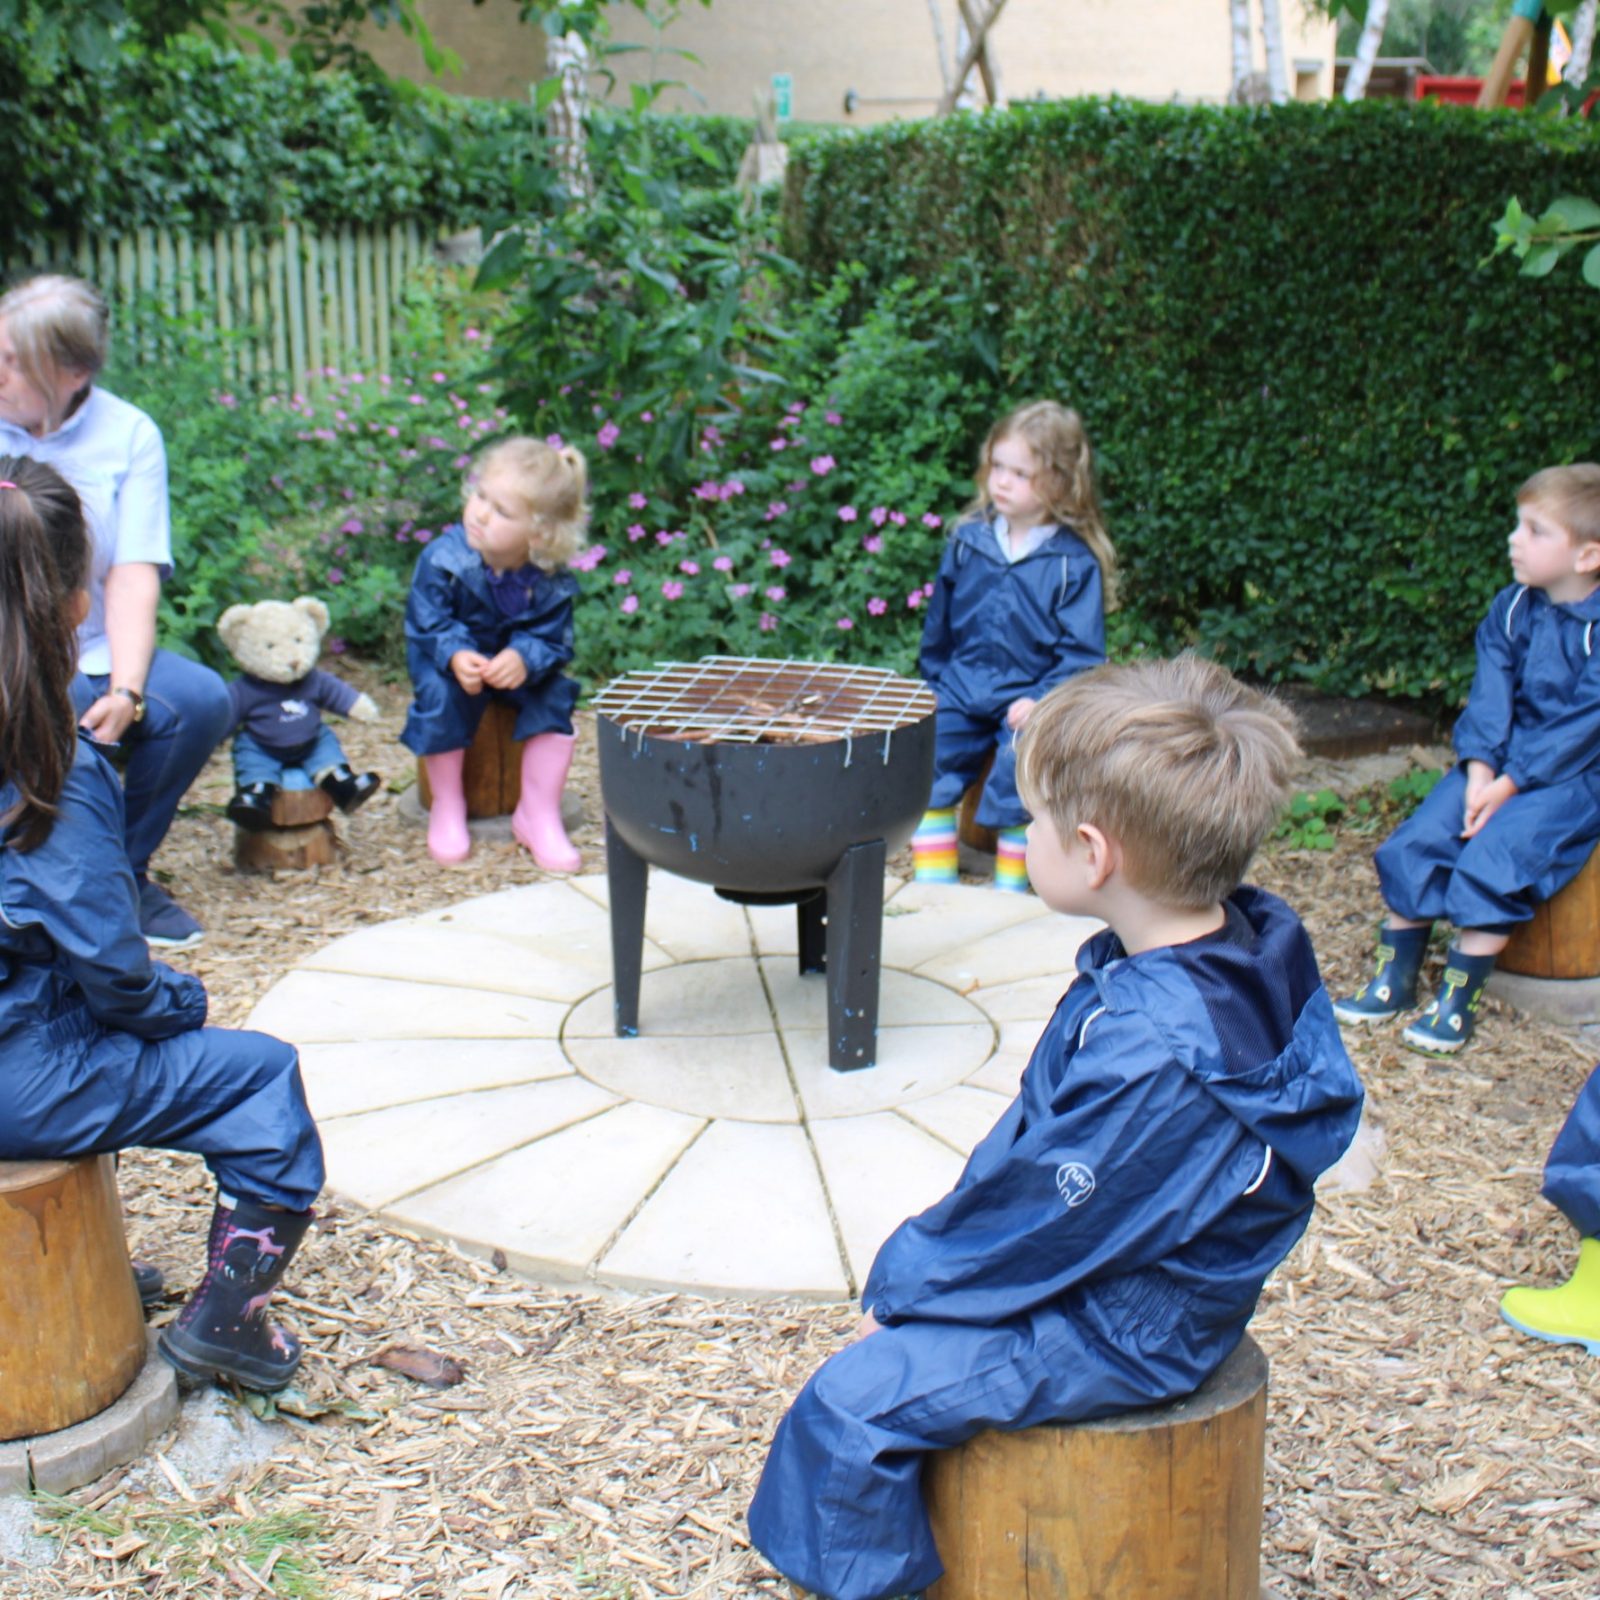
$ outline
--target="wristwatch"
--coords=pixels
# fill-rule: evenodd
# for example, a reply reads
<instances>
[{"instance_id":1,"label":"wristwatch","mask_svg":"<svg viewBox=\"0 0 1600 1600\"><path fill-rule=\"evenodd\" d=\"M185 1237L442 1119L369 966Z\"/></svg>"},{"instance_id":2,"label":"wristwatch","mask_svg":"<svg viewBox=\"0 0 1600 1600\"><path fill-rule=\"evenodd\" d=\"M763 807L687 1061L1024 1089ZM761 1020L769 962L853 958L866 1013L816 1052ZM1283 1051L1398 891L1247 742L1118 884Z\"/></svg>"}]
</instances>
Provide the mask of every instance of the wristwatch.
<instances>
[{"instance_id":1,"label":"wristwatch","mask_svg":"<svg viewBox=\"0 0 1600 1600\"><path fill-rule=\"evenodd\" d=\"M141 722L145 713L145 698L142 693L129 687L117 686L111 689L110 693L126 697L132 705L133 709L132 721L135 725Z\"/></svg>"}]
</instances>

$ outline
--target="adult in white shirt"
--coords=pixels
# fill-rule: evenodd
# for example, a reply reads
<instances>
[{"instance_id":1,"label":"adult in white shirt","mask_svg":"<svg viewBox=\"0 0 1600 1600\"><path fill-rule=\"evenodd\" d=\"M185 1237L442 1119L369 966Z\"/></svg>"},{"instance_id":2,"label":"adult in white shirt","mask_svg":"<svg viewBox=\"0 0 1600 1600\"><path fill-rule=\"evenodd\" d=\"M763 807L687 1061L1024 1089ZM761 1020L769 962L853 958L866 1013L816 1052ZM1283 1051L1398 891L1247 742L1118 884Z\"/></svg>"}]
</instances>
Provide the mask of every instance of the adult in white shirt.
<instances>
[{"instance_id":1,"label":"adult in white shirt","mask_svg":"<svg viewBox=\"0 0 1600 1600\"><path fill-rule=\"evenodd\" d=\"M71 276L43 275L22 282L0 297L0 451L48 462L72 484L81 498L91 539L90 610L78 633L80 669L73 690L82 728L98 742L122 746L126 756L124 783L127 853L138 885L141 928L151 945L188 949L204 936L199 923L148 876L150 859L164 837L186 790L226 731L231 713L225 684L210 668L156 647L156 619L161 581L172 569L166 457L160 431L144 412L94 385L107 353L108 314L104 300L90 284Z\"/></svg>"}]
</instances>

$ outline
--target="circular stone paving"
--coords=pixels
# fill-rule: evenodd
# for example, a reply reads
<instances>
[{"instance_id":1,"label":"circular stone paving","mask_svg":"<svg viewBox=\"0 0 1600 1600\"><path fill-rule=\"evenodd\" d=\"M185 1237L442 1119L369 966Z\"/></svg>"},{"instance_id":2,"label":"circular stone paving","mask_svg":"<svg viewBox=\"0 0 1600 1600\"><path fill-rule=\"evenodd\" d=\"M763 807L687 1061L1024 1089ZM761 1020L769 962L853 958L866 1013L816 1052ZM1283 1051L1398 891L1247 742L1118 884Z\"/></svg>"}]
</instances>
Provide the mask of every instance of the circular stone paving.
<instances>
[{"instance_id":1,"label":"circular stone paving","mask_svg":"<svg viewBox=\"0 0 1600 1600\"><path fill-rule=\"evenodd\" d=\"M1039 900L980 887L887 883L877 1065L848 1073L827 1066L825 979L798 974L794 908L734 906L706 887L657 871L650 876L638 1037L613 1034L607 882L603 875L549 881L360 931L331 944L283 978L257 1006L248 1024L296 1042L327 1154L329 1190L411 1229L450 1240L534 1277L701 1291L843 1297L855 1293L883 1237L951 1187L969 1151L1007 1105L1034 1042L1074 973L1075 952L1094 924L1051 914Z\"/></svg>"}]
</instances>

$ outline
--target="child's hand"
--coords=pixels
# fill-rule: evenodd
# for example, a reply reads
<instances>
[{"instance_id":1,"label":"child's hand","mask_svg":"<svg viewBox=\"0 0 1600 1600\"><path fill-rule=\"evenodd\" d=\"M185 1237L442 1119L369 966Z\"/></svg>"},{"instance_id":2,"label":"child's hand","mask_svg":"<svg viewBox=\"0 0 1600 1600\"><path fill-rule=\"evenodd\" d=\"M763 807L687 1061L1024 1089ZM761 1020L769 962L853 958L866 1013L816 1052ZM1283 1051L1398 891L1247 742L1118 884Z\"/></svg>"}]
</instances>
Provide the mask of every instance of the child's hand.
<instances>
[{"instance_id":1,"label":"child's hand","mask_svg":"<svg viewBox=\"0 0 1600 1600\"><path fill-rule=\"evenodd\" d=\"M513 690L519 687L528 679L527 665L516 651L508 647L487 662L482 671L482 682L490 687L502 690Z\"/></svg>"},{"instance_id":2,"label":"child's hand","mask_svg":"<svg viewBox=\"0 0 1600 1600\"><path fill-rule=\"evenodd\" d=\"M855 1334L856 1339L862 1339L880 1330L882 1326L877 1320L871 1311L866 1311L857 1326Z\"/></svg>"},{"instance_id":3,"label":"child's hand","mask_svg":"<svg viewBox=\"0 0 1600 1600\"><path fill-rule=\"evenodd\" d=\"M479 695L484 685L484 673L490 663L487 658L475 651L462 650L454 653L450 659L450 669L464 691L469 695Z\"/></svg>"},{"instance_id":4,"label":"child's hand","mask_svg":"<svg viewBox=\"0 0 1600 1600\"><path fill-rule=\"evenodd\" d=\"M1483 787L1474 796L1470 783L1461 838L1470 839L1476 835L1507 800L1519 792L1515 783L1507 776L1502 774Z\"/></svg>"},{"instance_id":5,"label":"child's hand","mask_svg":"<svg viewBox=\"0 0 1600 1600\"><path fill-rule=\"evenodd\" d=\"M1014 731L1020 729L1026 722L1038 702L1032 698L1022 697L1012 702L1008 708L1006 716L1007 726Z\"/></svg>"}]
</instances>

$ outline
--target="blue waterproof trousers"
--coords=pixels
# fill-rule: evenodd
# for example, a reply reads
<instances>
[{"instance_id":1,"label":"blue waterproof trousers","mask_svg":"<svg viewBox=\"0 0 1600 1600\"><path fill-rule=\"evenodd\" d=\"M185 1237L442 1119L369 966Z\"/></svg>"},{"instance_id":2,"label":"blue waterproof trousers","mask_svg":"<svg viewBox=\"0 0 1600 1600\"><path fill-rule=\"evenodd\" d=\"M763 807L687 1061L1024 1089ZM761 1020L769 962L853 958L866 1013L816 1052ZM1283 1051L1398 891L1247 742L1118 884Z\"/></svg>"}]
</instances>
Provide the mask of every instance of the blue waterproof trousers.
<instances>
[{"instance_id":1,"label":"blue waterproof trousers","mask_svg":"<svg viewBox=\"0 0 1600 1600\"><path fill-rule=\"evenodd\" d=\"M996 756L983 790L976 818L980 826L996 829L1024 826L1030 818L1016 790L1015 735L1001 717L1000 722L941 707L936 712L935 774L928 809L957 807L968 787L975 781L991 748Z\"/></svg>"},{"instance_id":2,"label":"blue waterproof trousers","mask_svg":"<svg viewBox=\"0 0 1600 1600\"><path fill-rule=\"evenodd\" d=\"M1582 1238L1600 1237L1600 1066L1587 1079L1553 1144L1545 1166L1542 1194L1571 1221Z\"/></svg>"},{"instance_id":3,"label":"blue waterproof trousers","mask_svg":"<svg viewBox=\"0 0 1600 1600\"><path fill-rule=\"evenodd\" d=\"M307 1105L295 1048L267 1034L205 1027L150 1041L101 1027L84 1007L50 1021L44 1048L7 1050L0 1068L0 1158L13 1160L73 1157L141 1146L195 1152L204 1157L221 1190L235 1197L304 1212L321 1189L324 1172L320 1139Z\"/></svg>"},{"instance_id":4,"label":"blue waterproof trousers","mask_svg":"<svg viewBox=\"0 0 1600 1600\"><path fill-rule=\"evenodd\" d=\"M1443 918L1458 928L1504 930L1531 918L1535 908L1575 878L1600 838L1600 783L1588 776L1515 795L1500 808L1472 840L1460 838L1466 790L1465 768L1459 765L1446 775L1414 814L1379 847L1375 859L1383 899L1390 910L1409 920L1428 921Z\"/></svg>"},{"instance_id":5,"label":"blue waterproof trousers","mask_svg":"<svg viewBox=\"0 0 1600 1600\"><path fill-rule=\"evenodd\" d=\"M917 1320L882 1329L833 1356L814 1374L780 1424L747 1519L754 1543L783 1575L827 1600L880 1600L925 1588L943 1574L922 1497L921 1473L926 1452L954 1447L988 1428L1018 1429L1061 1419L1088 1420L1190 1393L1200 1386L1238 1340L1235 1332L1220 1355L1197 1339L1192 1361L1177 1349L1164 1351L1171 1382L1155 1394L1144 1360L1126 1360L1070 1315L1051 1307L995 1326Z\"/></svg>"},{"instance_id":6,"label":"blue waterproof trousers","mask_svg":"<svg viewBox=\"0 0 1600 1600\"><path fill-rule=\"evenodd\" d=\"M468 695L451 672L438 670L418 648L408 649L408 664L414 696L401 736L402 743L419 757L466 748L471 743L490 699L504 700L517 710L513 736L519 742L547 732L573 733L572 712L580 692L576 681L554 672L509 691L486 688L478 695Z\"/></svg>"},{"instance_id":7,"label":"blue waterproof trousers","mask_svg":"<svg viewBox=\"0 0 1600 1600\"><path fill-rule=\"evenodd\" d=\"M137 877L147 876L150 859L165 837L185 793L227 731L233 715L226 686L214 670L164 650L155 651L144 690L145 716L125 734L126 761L123 774L127 858ZM79 716L111 686L109 674L77 674L71 691Z\"/></svg>"}]
</instances>

